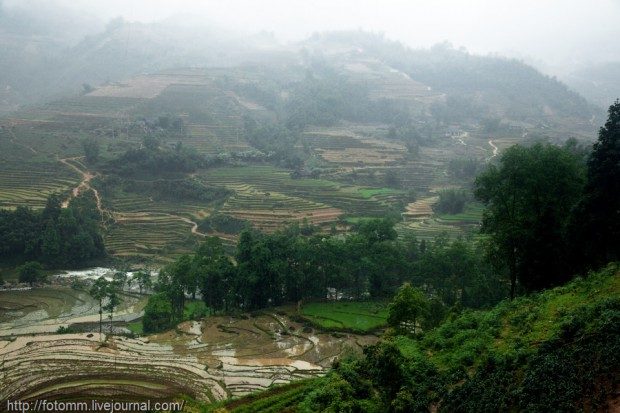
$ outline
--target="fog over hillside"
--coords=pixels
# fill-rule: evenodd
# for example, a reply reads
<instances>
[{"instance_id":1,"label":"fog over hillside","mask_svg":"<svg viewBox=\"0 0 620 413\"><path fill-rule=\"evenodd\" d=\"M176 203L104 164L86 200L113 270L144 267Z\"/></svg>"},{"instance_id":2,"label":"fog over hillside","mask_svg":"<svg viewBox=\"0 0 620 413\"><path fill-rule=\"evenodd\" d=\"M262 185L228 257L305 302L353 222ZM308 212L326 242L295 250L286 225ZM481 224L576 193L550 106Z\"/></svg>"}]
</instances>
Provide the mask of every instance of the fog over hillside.
<instances>
[{"instance_id":1,"label":"fog over hillside","mask_svg":"<svg viewBox=\"0 0 620 413\"><path fill-rule=\"evenodd\" d=\"M486 0L464 3L455 1L425 2L388 1L292 2L273 0L260 3L242 0L223 3L210 1L111 1L103 2L55 0L5 0L0 3L0 40L3 44L0 82L3 111L69 93L77 93L82 83L100 84L144 72L182 66L223 66L246 61L270 59L266 52L287 53L313 34L326 31L359 30L375 33L413 48L428 48L436 44L448 42L456 49L463 48L476 55L498 55L516 58L532 65L547 75L556 76L598 106L605 107L611 103L618 88L617 80L600 80L601 67L620 61L620 44L612 41L620 30L616 23L620 18L620 2L608 0L590 2L568 1L509 1L500 3ZM93 54L103 58L97 69L89 68ZM100 55L99 48L107 49L108 55Z\"/></svg>"}]
</instances>

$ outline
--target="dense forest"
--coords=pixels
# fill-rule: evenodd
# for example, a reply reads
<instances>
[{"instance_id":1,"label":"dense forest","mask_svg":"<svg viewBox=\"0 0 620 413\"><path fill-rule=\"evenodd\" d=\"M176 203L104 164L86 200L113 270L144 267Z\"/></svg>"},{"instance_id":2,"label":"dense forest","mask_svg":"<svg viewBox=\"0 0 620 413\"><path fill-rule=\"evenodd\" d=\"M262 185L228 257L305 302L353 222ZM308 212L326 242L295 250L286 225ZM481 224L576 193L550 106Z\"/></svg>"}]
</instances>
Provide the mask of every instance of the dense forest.
<instances>
[{"instance_id":1,"label":"dense forest","mask_svg":"<svg viewBox=\"0 0 620 413\"><path fill-rule=\"evenodd\" d=\"M83 196L72 199L67 207L63 209L60 195L50 195L44 210L36 211L21 207L14 211L0 210L0 260L13 264L18 264L24 261L37 261L51 268L59 268L64 267L75 268L86 264L94 260L105 256L105 249L100 231L101 217L97 210L94 198L87 196Z\"/></svg>"}]
</instances>

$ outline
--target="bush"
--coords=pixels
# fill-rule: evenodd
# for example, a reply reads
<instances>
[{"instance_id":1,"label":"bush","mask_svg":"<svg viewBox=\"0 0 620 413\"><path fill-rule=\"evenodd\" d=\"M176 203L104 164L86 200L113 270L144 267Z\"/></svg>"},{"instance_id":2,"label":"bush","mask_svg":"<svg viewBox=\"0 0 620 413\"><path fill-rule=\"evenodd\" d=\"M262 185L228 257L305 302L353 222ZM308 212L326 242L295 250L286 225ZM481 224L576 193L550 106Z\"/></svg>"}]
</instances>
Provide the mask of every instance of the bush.
<instances>
[{"instance_id":1,"label":"bush","mask_svg":"<svg viewBox=\"0 0 620 413\"><path fill-rule=\"evenodd\" d=\"M199 226L200 229L207 232L213 231L231 234L238 234L249 225L248 221L232 217L228 215L220 214L215 214L209 217L208 217L201 222Z\"/></svg>"},{"instance_id":2,"label":"bush","mask_svg":"<svg viewBox=\"0 0 620 413\"><path fill-rule=\"evenodd\" d=\"M154 333L163 331L169 329L173 323L173 310L172 305L165 293L158 293L150 297L145 307L143 321L143 328L145 333Z\"/></svg>"},{"instance_id":3,"label":"bush","mask_svg":"<svg viewBox=\"0 0 620 413\"><path fill-rule=\"evenodd\" d=\"M45 276L42 271L43 271L42 267L40 263L35 261L30 261L32 262L27 262L18 268L19 277L19 281L23 283L29 283L31 286L35 283L44 281L46 277Z\"/></svg>"}]
</instances>

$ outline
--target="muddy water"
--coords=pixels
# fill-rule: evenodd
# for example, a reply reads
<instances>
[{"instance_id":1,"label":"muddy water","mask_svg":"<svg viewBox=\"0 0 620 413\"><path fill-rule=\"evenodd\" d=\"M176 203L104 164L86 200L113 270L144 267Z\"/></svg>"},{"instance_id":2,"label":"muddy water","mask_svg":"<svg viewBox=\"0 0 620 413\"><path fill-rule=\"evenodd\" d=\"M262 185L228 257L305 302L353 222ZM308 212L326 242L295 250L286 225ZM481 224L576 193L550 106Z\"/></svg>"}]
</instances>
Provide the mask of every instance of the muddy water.
<instances>
[{"instance_id":1,"label":"muddy water","mask_svg":"<svg viewBox=\"0 0 620 413\"><path fill-rule=\"evenodd\" d=\"M149 397L183 393L207 401L242 395L274 385L324 374L334 360L349 352L360 352L363 346L377 342L376 336L344 335L335 336L305 329L285 316L267 312L257 317L210 317L203 320L182 323L175 329L166 333L133 339L88 333L61 335L53 334L60 326L89 323L96 327L99 319L98 304L84 292L61 286L52 286L33 290L0 292L0 382L0 398L14 398L72 396L98 396L117 393ZM139 317L144 302L128 301L115 315L115 321ZM113 269L98 268L86 271L67 272L61 277L96 278L113 273Z\"/></svg>"},{"instance_id":2,"label":"muddy water","mask_svg":"<svg viewBox=\"0 0 620 413\"><path fill-rule=\"evenodd\" d=\"M0 339L0 374L4 385L0 392L0 399L7 397L15 398L73 396L100 396L104 394L128 392L138 396L151 396L156 388L159 395L184 393L205 401L237 396L295 380L323 375L335 359L348 352L360 352L363 346L377 341L375 336L342 335L334 336L313 331L302 333L302 326L282 316L267 313L253 318L210 317L202 321L181 323L174 331L135 339L94 334L49 335L23 336L16 339Z\"/></svg>"}]
</instances>

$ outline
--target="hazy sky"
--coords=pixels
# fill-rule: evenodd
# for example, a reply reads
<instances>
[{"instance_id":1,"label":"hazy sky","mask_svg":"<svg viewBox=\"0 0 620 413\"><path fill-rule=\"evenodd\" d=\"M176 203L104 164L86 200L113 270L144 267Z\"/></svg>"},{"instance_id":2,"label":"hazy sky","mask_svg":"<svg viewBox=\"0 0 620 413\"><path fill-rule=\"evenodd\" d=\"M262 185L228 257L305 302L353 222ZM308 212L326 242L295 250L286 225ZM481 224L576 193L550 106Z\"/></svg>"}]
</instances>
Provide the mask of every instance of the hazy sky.
<instances>
[{"instance_id":1,"label":"hazy sky","mask_svg":"<svg viewBox=\"0 0 620 413\"><path fill-rule=\"evenodd\" d=\"M352 29L362 29L385 33L387 37L401 41L411 46L428 46L445 40L476 53L498 53L519 57L558 69L565 65L572 66L595 59L601 61L620 60L620 0L423 0L374 0L322 0L318 1L276 0L57 0L68 7L77 8L106 19L121 15L126 19L148 22L164 19L179 14L186 14L196 21L215 22L228 28L252 32L264 30L272 32L281 40L299 40L316 31ZM5 4L37 2L42 0L5 0Z\"/></svg>"}]
</instances>

